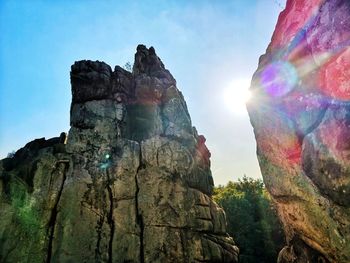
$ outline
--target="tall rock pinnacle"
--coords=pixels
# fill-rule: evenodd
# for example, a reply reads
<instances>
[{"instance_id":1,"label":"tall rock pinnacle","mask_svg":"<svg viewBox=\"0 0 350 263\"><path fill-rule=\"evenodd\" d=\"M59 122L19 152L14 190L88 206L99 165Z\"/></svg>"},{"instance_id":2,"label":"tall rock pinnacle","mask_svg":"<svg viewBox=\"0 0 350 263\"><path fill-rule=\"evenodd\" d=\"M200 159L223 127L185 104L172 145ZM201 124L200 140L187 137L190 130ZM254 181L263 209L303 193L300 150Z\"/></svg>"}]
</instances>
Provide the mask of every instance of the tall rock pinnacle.
<instances>
[{"instance_id":1,"label":"tall rock pinnacle","mask_svg":"<svg viewBox=\"0 0 350 263\"><path fill-rule=\"evenodd\" d=\"M182 93L176 87L176 81L157 56L154 49L138 45L132 74L116 65L114 71L105 62L81 61L75 62L71 69L72 98L71 111L71 128L68 136L49 140L42 139L31 142L17 152L13 157L2 160L0 164L1 217L0 228L0 262L204 262L238 262L238 249L226 232L226 221L224 212L211 198L213 183L210 167L210 153L205 145L205 139L193 126Z\"/></svg>"},{"instance_id":2,"label":"tall rock pinnacle","mask_svg":"<svg viewBox=\"0 0 350 263\"><path fill-rule=\"evenodd\" d=\"M279 216L283 222L288 244L280 253L278 262L332 262L343 263L350 262L350 79L350 4L348 0L288 0L285 10L280 14L276 28L266 54L261 57L258 69L253 78L251 89L254 97L248 107L257 142L257 153L264 181L276 204Z\"/></svg>"}]
</instances>

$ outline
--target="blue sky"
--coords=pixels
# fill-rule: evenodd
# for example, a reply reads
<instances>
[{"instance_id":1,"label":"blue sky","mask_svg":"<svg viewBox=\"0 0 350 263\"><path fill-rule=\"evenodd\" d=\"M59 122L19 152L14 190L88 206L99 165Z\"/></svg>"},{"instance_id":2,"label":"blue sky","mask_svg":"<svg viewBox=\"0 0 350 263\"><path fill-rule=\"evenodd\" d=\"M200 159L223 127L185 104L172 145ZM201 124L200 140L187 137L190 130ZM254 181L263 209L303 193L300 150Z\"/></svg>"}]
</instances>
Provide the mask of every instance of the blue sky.
<instances>
[{"instance_id":1,"label":"blue sky","mask_svg":"<svg viewBox=\"0 0 350 263\"><path fill-rule=\"evenodd\" d=\"M246 112L235 113L224 103L225 89L229 88L237 90L241 87L230 87L231 83L238 79L250 79L257 66L259 56L264 53L269 42L278 16L285 4L285 0L253 0L181 1L177 0L131 1L98 1L91 0L25 1L5 0L0 3L0 158L6 157L7 153L18 149L34 138L58 136L60 132L69 130L69 113L71 97L69 74L71 64L80 59L102 60L114 67L117 64L122 66L128 61L132 62L137 44L142 43L148 46L154 46L158 55L177 80L178 86L185 96L193 122L199 132L207 137L207 145L212 153L212 170L215 183L222 184L230 180L236 180L244 174L257 178L261 176L256 158L254 136Z\"/></svg>"}]
</instances>

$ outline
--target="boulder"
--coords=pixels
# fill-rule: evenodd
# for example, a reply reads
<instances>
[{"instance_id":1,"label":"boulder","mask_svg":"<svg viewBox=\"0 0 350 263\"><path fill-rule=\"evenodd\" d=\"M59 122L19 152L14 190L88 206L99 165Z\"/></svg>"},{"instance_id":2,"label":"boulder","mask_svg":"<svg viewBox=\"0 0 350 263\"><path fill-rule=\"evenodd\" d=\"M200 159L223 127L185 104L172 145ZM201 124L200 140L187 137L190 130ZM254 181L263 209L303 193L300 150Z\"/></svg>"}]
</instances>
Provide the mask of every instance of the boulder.
<instances>
[{"instance_id":1,"label":"boulder","mask_svg":"<svg viewBox=\"0 0 350 263\"><path fill-rule=\"evenodd\" d=\"M350 3L346 0L288 0L285 9L280 15L270 44L266 52L260 59L258 68L253 77L251 88L253 97L247 106L257 142L257 154L264 181L275 203L286 234L286 246L280 253L279 262L334 262L341 263L350 262L350 125L350 73L349 69L350 59Z\"/></svg>"}]
</instances>

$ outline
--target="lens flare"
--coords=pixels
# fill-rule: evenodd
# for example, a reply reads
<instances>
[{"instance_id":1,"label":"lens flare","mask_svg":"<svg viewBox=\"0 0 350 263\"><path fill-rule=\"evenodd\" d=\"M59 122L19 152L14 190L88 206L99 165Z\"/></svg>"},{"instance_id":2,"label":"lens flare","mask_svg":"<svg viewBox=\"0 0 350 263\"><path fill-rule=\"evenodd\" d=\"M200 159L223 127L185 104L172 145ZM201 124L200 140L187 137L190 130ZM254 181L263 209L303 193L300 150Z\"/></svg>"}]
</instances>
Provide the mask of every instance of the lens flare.
<instances>
[{"instance_id":1,"label":"lens flare","mask_svg":"<svg viewBox=\"0 0 350 263\"><path fill-rule=\"evenodd\" d=\"M246 104L249 100L251 97L251 93L249 90L251 80L248 78L243 78L239 79L235 79L233 81L232 80L226 89L225 89L223 94L226 107L233 113L239 115L245 114L246 112Z\"/></svg>"},{"instance_id":2,"label":"lens flare","mask_svg":"<svg viewBox=\"0 0 350 263\"><path fill-rule=\"evenodd\" d=\"M285 95L293 89L297 83L298 79L298 74L295 68L291 63L284 61L276 61L266 66L260 75L260 84L264 89L266 93L273 97L280 97Z\"/></svg>"},{"instance_id":3,"label":"lens flare","mask_svg":"<svg viewBox=\"0 0 350 263\"><path fill-rule=\"evenodd\" d=\"M111 161L110 159L111 157L109 153L108 153L104 155L99 167L101 168L99 169L105 170L110 167Z\"/></svg>"}]
</instances>

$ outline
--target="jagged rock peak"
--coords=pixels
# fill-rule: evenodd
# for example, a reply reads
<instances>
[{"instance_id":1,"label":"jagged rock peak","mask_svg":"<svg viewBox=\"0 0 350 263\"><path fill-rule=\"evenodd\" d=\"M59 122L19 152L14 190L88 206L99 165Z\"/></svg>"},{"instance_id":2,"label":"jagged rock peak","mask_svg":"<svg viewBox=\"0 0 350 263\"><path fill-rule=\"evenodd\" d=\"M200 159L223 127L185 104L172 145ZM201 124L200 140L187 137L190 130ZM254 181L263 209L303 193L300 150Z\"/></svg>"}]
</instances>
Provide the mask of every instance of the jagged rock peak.
<instances>
[{"instance_id":1,"label":"jagged rock peak","mask_svg":"<svg viewBox=\"0 0 350 263\"><path fill-rule=\"evenodd\" d=\"M28 144L21 152L29 153L22 158L16 153L14 157L0 161L0 262L8 263L13 262L118 262L152 263L183 262L238 262L238 250L233 240L226 232L226 220L224 211L212 200L213 180L210 169L210 153L205 144L205 139L192 125L185 101L174 80L155 53L154 49L140 45L137 49L133 74L116 65L114 71L104 62L86 60L75 62L71 69L72 96L70 130L67 139L42 140Z\"/></svg>"},{"instance_id":2,"label":"jagged rock peak","mask_svg":"<svg viewBox=\"0 0 350 263\"><path fill-rule=\"evenodd\" d=\"M104 62L85 60L78 61L73 64L71 68L72 99L73 103L78 102L83 102L92 100L107 99L118 99L118 94L121 93L128 95L129 97L134 94L134 86L131 84L133 79L143 80L145 76L164 83L168 87L172 85L176 85L176 81L168 70L164 66L161 60L156 54L155 50L152 46L148 49L143 45L138 45L132 73L116 65L113 73L111 67Z\"/></svg>"},{"instance_id":3,"label":"jagged rock peak","mask_svg":"<svg viewBox=\"0 0 350 263\"><path fill-rule=\"evenodd\" d=\"M143 45L138 45L137 47L137 51L135 55L135 59L133 69L134 74L138 74L147 73L149 74L154 71L165 70L164 65L161 60L160 60L156 54L155 49L151 46L148 50L147 47Z\"/></svg>"},{"instance_id":4,"label":"jagged rock peak","mask_svg":"<svg viewBox=\"0 0 350 263\"><path fill-rule=\"evenodd\" d=\"M280 253L279 262L326 262L343 263L350 262L350 134L349 130L350 118L350 19L350 2L346 0L288 0L285 9L280 15L270 44L265 54L260 58L259 65L252 82L253 99L247 106L257 142L257 154L265 184L276 203L279 216L283 222L287 239L287 245Z\"/></svg>"},{"instance_id":5,"label":"jagged rock peak","mask_svg":"<svg viewBox=\"0 0 350 263\"><path fill-rule=\"evenodd\" d=\"M135 75L144 74L146 73L147 75L154 76L160 78L165 78L167 79L175 85L176 83L175 79L173 77L168 70L165 69L164 65L161 60L157 55L154 48L152 47L151 46L148 50L146 46L142 45L138 45L137 47L137 51L135 55L135 59L133 67L133 74Z\"/></svg>"}]
</instances>

